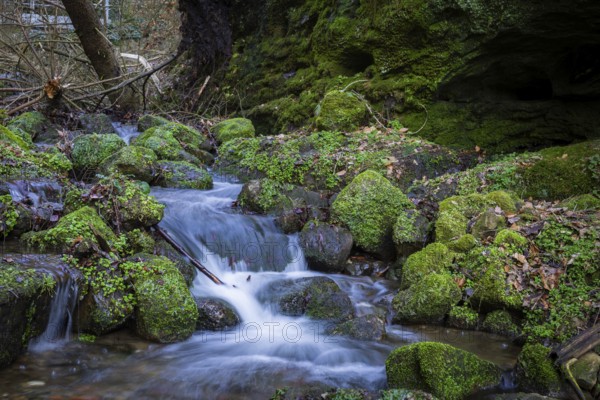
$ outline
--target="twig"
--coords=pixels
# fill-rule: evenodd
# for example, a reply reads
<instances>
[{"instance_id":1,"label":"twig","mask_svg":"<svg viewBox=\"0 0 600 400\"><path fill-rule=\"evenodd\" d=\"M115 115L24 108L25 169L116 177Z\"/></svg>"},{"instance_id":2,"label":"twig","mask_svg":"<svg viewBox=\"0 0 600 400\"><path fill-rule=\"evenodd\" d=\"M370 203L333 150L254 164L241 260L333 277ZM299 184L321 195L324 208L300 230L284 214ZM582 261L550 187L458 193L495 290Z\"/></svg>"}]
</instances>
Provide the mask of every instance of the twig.
<instances>
[{"instance_id":1,"label":"twig","mask_svg":"<svg viewBox=\"0 0 600 400\"><path fill-rule=\"evenodd\" d=\"M39 97L38 97L23 104L22 104L15 108L7 112L7 115L11 115L16 113L21 110L35 104L43 99L45 95L46 94L42 92Z\"/></svg>"}]
</instances>

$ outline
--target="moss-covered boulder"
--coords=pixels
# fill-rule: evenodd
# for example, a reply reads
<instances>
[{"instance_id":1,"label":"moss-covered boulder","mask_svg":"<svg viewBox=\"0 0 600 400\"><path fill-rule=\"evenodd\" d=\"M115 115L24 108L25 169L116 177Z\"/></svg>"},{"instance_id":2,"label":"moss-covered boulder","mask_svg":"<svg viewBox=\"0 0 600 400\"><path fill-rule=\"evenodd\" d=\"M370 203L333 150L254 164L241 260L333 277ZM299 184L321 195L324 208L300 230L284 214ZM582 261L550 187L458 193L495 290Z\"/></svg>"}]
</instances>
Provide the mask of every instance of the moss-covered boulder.
<instances>
[{"instance_id":1,"label":"moss-covered boulder","mask_svg":"<svg viewBox=\"0 0 600 400\"><path fill-rule=\"evenodd\" d=\"M213 133L218 144L221 144L237 138L251 138L255 136L255 129L251 120L244 118L235 118L222 121L211 128L212 133Z\"/></svg>"},{"instance_id":2,"label":"moss-covered boulder","mask_svg":"<svg viewBox=\"0 0 600 400\"><path fill-rule=\"evenodd\" d=\"M489 237L494 237L497 231L506 228L506 219L502 213L503 212L498 213L495 209L490 208L482 213L476 218L474 223L471 229L473 236L480 239L485 239Z\"/></svg>"},{"instance_id":3,"label":"moss-covered boulder","mask_svg":"<svg viewBox=\"0 0 600 400\"><path fill-rule=\"evenodd\" d=\"M518 336L520 333L520 329L514 321L510 313L504 310L497 310L487 314L482 324L482 329L486 331L507 336Z\"/></svg>"},{"instance_id":4,"label":"moss-covered boulder","mask_svg":"<svg viewBox=\"0 0 600 400\"><path fill-rule=\"evenodd\" d=\"M467 306L453 306L450 311L448 318L448 325L459 329L472 330L476 329L478 327L479 317L478 313L471 308Z\"/></svg>"},{"instance_id":5,"label":"moss-covered boulder","mask_svg":"<svg viewBox=\"0 0 600 400\"><path fill-rule=\"evenodd\" d=\"M261 179L254 179L245 183L238 197L238 202L245 211L254 212L264 214L275 212L279 212L291 207L292 203L285 193L289 185L285 185L271 179L265 178Z\"/></svg>"},{"instance_id":6,"label":"moss-covered boulder","mask_svg":"<svg viewBox=\"0 0 600 400\"><path fill-rule=\"evenodd\" d=\"M313 319L326 320L343 321L351 319L354 315L354 309L351 301L347 294L342 291L339 287L332 279L325 277L307 277L293 280L288 280L281 282L277 282L269 287L269 296L274 295L280 310L284 315L298 316L305 315Z\"/></svg>"},{"instance_id":7,"label":"moss-covered boulder","mask_svg":"<svg viewBox=\"0 0 600 400\"><path fill-rule=\"evenodd\" d=\"M19 264L13 260L7 261L0 259L0 318L2 322L0 338L0 368L8 365L15 360L20 353L26 348L30 339L42 333L47 323L49 312L48 307L56 283L53 277ZM6 260L11 258L6 256ZM17 259L21 257L13 257Z\"/></svg>"},{"instance_id":8,"label":"moss-covered boulder","mask_svg":"<svg viewBox=\"0 0 600 400\"><path fill-rule=\"evenodd\" d=\"M468 218L456 210L452 210L448 211L441 211L439 214L435 224L435 231L436 241L453 246L452 242L459 240L467 233L468 222L469 222Z\"/></svg>"},{"instance_id":9,"label":"moss-covered boulder","mask_svg":"<svg viewBox=\"0 0 600 400\"><path fill-rule=\"evenodd\" d=\"M171 343L181 341L190 337L195 329L198 316L198 309L183 277L171 261L164 257L146 255L145 260L157 272L153 274L144 274L136 278L134 282L134 287L137 304L135 309L136 325L136 333L146 339L162 343Z\"/></svg>"},{"instance_id":10,"label":"moss-covered boulder","mask_svg":"<svg viewBox=\"0 0 600 400\"><path fill-rule=\"evenodd\" d=\"M103 192L107 193L104 197L95 202L100 215L113 226L118 229L131 230L138 228L149 227L156 224L162 220L164 209L164 205L160 204L154 197L146 194L143 188L134 181L115 176L102 179L99 184L94 187L99 192Z\"/></svg>"},{"instance_id":11,"label":"moss-covered boulder","mask_svg":"<svg viewBox=\"0 0 600 400\"><path fill-rule=\"evenodd\" d=\"M430 234L432 225L430 220L416 210L409 210L405 213L401 213L398 217L393 228L393 240L396 246L398 257L406 257L422 248L427 241Z\"/></svg>"},{"instance_id":12,"label":"moss-covered boulder","mask_svg":"<svg viewBox=\"0 0 600 400\"><path fill-rule=\"evenodd\" d=\"M134 179L147 182L151 182L154 177L156 169L156 163L158 159L154 151L144 147L136 146L127 146L122 148L104 160L100 168L104 175L120 174L132 177Z\"/></svg>"},{"instance_id":13,"label":"moss-covered boulder","mask_svg":"<svg viewBox=\"0 0 600 400\"><path fill-rule=\"evenodd\" d=\"M560 206L568 208L575 211L591 209L600 209L600 198L597 197L591 194L584 194L569 198L561 202Z\"/></svg>"},{"instance_id":14,"label":"moss-covered boulder","mask_svg":"<svg viewBox=\"0 0 600 400\"><path fill-rule=\"evenodd\" d=\"M166 160L177 161L182 160L197 165L202 165L201 161L194 155L186 150L183 145L175 136L175 131L171 129L171 125L163 125L150 128L130 142L134 145L144 147L153 150L160 160Z\"/></svg>"},{"instance_id":15,"label":"moss-covered boulder","mask_svg":"<svg viewBox=\"0 0 600 400\"><path fill-rule=\"evenodd\" d=\"M482 360L470 353L445 344L430 342L422 342L395 349L388 357L386 361L386 374L389 388L401 388L422 390L430 393L442 399L453 400L460 400L484 388L497 385L500 381L501 371L496 365Z\"/></svg>"},{"instance_id":16,"label":"moss-covered boulder","mask_svg":"<svg viewBox=\"0 0 600 400\"><path fill-rule=\"evenodd\" d=\"M338 221L346 225L352 234L355 244L362 249L368 252L375 253L385 258L392 258L395 252L392 239L393 227L399 215L415 207L400 189L396 188L385 178L376 172L368 170L355 177L351 183L342 190L331 206L331 216L334 221Z\"/></svg>"},{"instance_id":17,"label":"moss-covered boulder","mask_svg":"<svg viewBox=\"0 0 600 400\"><path fill-rule=\"evenodd\" d=\"M571 370L573 376L581 389L591 392L593 391L599 379L600 365L600 355L593 352L588 352L582 356L572 365Z\"/></svg>"},{"instance_id":18,"label":"moss-covered boulder","mask_svg":"<svg viewBox=\"0 0 600 400\"><path fill-rule=\"evenodd\" d=\"M232 307L228 304L220 300L204 298L196 298L195 301L198 308L198 318L196 324L196 329L203 330L208 330L215 331L233 328L241 322L240 318Z\"/></svg>"},{"instance_id":19,"label":"moss-covered boulder","mask_svg":"<svg viewBox=\"0 0 600 400\"><path fill-rule=\"evenodd\" d=\"M24 150L28 150L32 148L33 144L30 137L27 135L20 135L5 127L0 124L0 141L13 145L17 146Z\"/></svg>"},{"instance_id":20,"label":"moss-covered boulder","mask_svg":"<svg viewBox=\"0 0 600 400\"><path fill-rule=\"evenodd\" d=\"M458 253L467 253L479 244L478 240L471 234L465 234L456 239L455 239L447 243L447 247L452 251Z\"/></svg>"},{"instance_id":21,"label":"moss-covered boulder","mask_svg":"<svg viewBox=\"0 0 600 400\"><path fill-rule=\"evenodd\" d=\"M410 255L402 267L402 275L401 288L407 288L419 282L428 275L435 273L443 273L447 272L453 261L454 257L453 253L442 243L432 243L422 250Z\"/></svg>"},{"instance_id":22,"label":"moss-covered boulder","mask_svg":"<svg viewBox=\"0 0 600 400\"><path fill-rule=\"evenodd\" d=\"M29 244L44 248L56 248L57 250L65 252L71 250L81 253L86 253L91 251L95 248L101 249L107 246L114 247L118 239L113 232L100 217L95 208L87 206L79 209L62 217L56 226L46 231L34 232L27 233L22 236L22 240L24 240Z\"/></svg>"},{"instance_id":23,"label":"moss-covered boulder","mask_svg":"<svg viewBox=\"0 0 600 400\"><path fill-rule=\"evenodd\" d=\"M138 121L137 127L139 132L143 132L147 130L152 127L161 126L169 124L171 122L167 119L156 115L147 114L140 117Z\"/></svg>"},{"instance_id":24,"label":"moss-covered boulder","mask_svg":"<svg viewBox=\"0 0 600 400\"><path fill-rule=\"evenodd\" d=\"M445 316L450 312L451 308L461 300L461 290L455 282L453 278L447 273L430 273L414 284L407 289L399 292L394 298L392 304L393 309L396 313L394 317L394 321L413 323L439 323L443 321Z\"/></svg>"},{"instance_id":25,"label":"moss-covered boulder","mask_svg":"<svg viewBox=\"0 0 600 400\"><path fill-rule=\"evenodd\" d=\"M7 193L7 195L0 196L0 221L3 221L0 224L0 235L4 237L8 236L13 230L17 224L19 217L19 215L15 206L13 203L11 195Z\"/></svg>"},{"instance_id":26,"label":"moss-covered boulder","mask_svg":"<svg viewBox=\"0 0 600 400\"><path fill-rule=\"evenodd\" d=\"M162 160L157 162L157 175L155 181L156 184L163 187L186 189L210 189L213 185L212 177L208 171L203 167L197 166L185 161L170 161Z\"/></svg>"},{"instance_id":27,"label":"moss-covered boulder","mask_svg":"<svg viewBox=\"0 0 600 400\"><path fill-rule=\"evenodd\" d=\"M116 134L89 134L79 136L74 140L71 155L75 169L85 176L93 176L103 162L121 149L126 146L125 142Z\"/></svg>"},{"instance_id":28,"label":"moss-covered boulder","mask_svg":"<svg viewBox=\"0 0 600 400\"><path fill-rule=\"evenodd\" d=\"M17 133L22 137L26 135L35 142L48 143L56 143L59 139L59 135L57 130L45 116L41 113L36 111L26 112L12 119L8 124L8 128Z\"/></svg>"},{"instance_id":29,"label":"moss-covered boulder","mask_svg":"<svg viewBox=\"0 0 600 400\"><path fill-rule=\"evenodd\" d=\"M504 229L499 231L494 239L494 245L499 246L514 246L517 248L525 249L528 243L527 239L519 233L513 230L509 229Z\"/></svg>"},{"instance_id":30,"label":"moss-covered boulder","mask_svg":"<svg viewBox=\"0 0 600 400\"><path fill-rule=\"evenodd\" d=\"M516 370L519 387L524 390L529 390L544 394L559 393L561 386L561 381L560 376L549 356L550 350L541 344L533 343L525 345L518 357Z\"/></svg>"},{"instance_id":31,"label":"moss-covered boulder","mask_svg":"<svg viewBox=\"0 0 600 400\"><path fill-rule=\"evenodd\" d=\"M353 244L352 236L348 230L338 226L310 221L305 225L300 234L300 238L299 242L304 252L309 268L320 271L338 273L344 270L346 261L350 254Z\"/></svg>"},{"instance_id":32,"label":"moss-covered boulder","mask_svg":"<svg viewBox=\"0 0 600 400\"><path fill-rule=\"evenodd\" d=\"M336 131L353 131L366 122L368 115L368 109L366 103L351 92L345 91L335 90L326 93L323 99L317 108L315 121L318 129Z\"/></svg>"},{"instance_id":33,"label":"moss-covered boulder","mask_svg":"<svg viewBox=\"0 0 600 400\"><path fill-rule=\"evenodd\" d=\"M112 120L108 115L101 113L87 113L79 116L79 123L84 132L88 134L96 133L99 134L115 134L117 133L112 124Z\"/></svg>"},{"instance_id":34,"label":"moss-covered boulder","mask_svg":"<svg viewBox=\"0 0 600 400\"><path fill-rule=\"evenodd\" d=\"M197 271L187 258L183 256L172 246L161 237L156 237L154 249L152 252L146 252L166 257L173 262L176 267L182 274L188 286L192 286Z\"/></svg>"},{"instance_id":35,"label":"moss-covered boulder","mask_svg":"<svg viewBox=\"0 0 600 400\"><path fill-rule=\"evenodd\" d=\"M359 340L370 341L375 341L382 340L385 336L385 318L382 316L374 314L368 314L343 322L332 327L326 331L326 333L335 336L344 336Z\"/></svg>"}]
</instances>

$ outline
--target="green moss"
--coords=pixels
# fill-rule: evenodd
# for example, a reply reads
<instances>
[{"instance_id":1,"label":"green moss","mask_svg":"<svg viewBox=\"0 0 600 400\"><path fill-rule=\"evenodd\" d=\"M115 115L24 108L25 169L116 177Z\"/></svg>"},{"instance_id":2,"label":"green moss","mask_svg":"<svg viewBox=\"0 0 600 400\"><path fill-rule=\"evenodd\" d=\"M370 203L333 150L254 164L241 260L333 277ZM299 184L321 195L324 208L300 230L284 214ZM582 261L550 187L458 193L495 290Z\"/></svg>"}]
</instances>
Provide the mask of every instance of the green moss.
<instances>
[{"instance_id":1,"label":"green moss","mask_svg":"<svg viewBox=\"0 0 600 400\"><path fill-rule=\"evenodd\" d=\"M598 186L599 182L593 176L588 166L589 159L600 152L600 141L586 142L564 147L558 147L546 149L540 152L543 158L523 172L524 179L526 187L525 196L544 199L562 199L576 195L589 193L592 188Z\"/></svg>"},{"instance_id":2,"label":"green moss","mask_svg":"<svg viewBox=\"0 0 600 400\"><path fill-rule=\"evenodd\" d=\"M402 267L402 288L407 288L419 282L426 276L433 273L442 273L447 272L453 261L454 256L444 244L440 243L432 243L423 249L410 255Z\"/></svg>"},{"instance_id":3,"label":"green moss","mask_svg":"<svg viewBox=\"0 0 600 400\"><path fill-rule=\"evenodd\" d=\"M217 143L221 144L237 138L251 138L255 136L255 128L250 120L243 118L233 118L221 122L212 127L212 131L215 136Z\"/></svg>"},{"instance_id":4,"label":"green moss","mask_svg":"<svg viewBox=\"0 0 600 400\"><path fill-rule=\"evenodd\" d=\"M454 327L461 329L472 330L476 329L478 325L479 317L478 313L469 307L467 306L456 306L456 305L451 308L448 318L448 325Z\"/></svg>"},{"instance_id":5,"label":"green moss","mask_svg":"<svg viewBox=\"0 0 600 400\"><path fill-rule=\"evenodd\" d=\"M96 172L102 162L122 148L126 146L125 142L116 134L90 134L77 137L74 141L71 155L73 162L73 166L79 171L87 175L91 175Z\"/></svg>"},{"instance_id":6,"label":"green moss","mask_svg":"<svg viewBox=\"0 0 600 400\"><path fill-rule=\"evenodd\" d=\"M561 381L558 372L554 367L552 362L549 357L550 349L547 348L540 344L530 344L525 345L518 357L517 362L517 377L520 387L542 393L551 393L560 391Z\"/></svg>"},{"instance_id":7,"label":"green moss","mask_svg":"<svg viewBox=\"0 0 600 400\"><path fill-rule=\"evenodd\" d=\"M21 137L4 126L0 125L0 141L4 141L14 145L18 146L22 149L27 150L32 147L31 139L29 137L29 143Z\"/></svg>"},{"instance_id":8,"label":"green moss","mask_svg":"<svg viewBox=\"0 0 600 400\"><path fill-rule=\"evenodd\" d=\"M394 225L393 230L393 239L395 244L399 245L403 243L408 243L418 241L422 238L417 237L419 233L415 225L417 215L414 213L408 213L404 212L399 214Z\"/></svg>"},{"instance_id":9,"label":"green moss","mask_svg":"<svg viewBox=\"0 0 600 400\"><path fill-rule=\"evenodd\" d=\"M157 273L151 276L145 275L135 278L134 285L137 300L136 315L136 331L144 338L162 343L170 343L184 340L190 337L195 329L198 312L196 304L186 285L184 278L171 261L164 257L154 256L146 256L146 262L152 265Z\"/></svg>"},{"instance_id":10,"label":"green moss","mask_svg":"<svg viewBox=\"0 0 600 400\"><path fill-rule=\"evenodd\" d=\"M174 137L173 133L166 125L149 128L138 137L132 140L132 144L150 149L155 152L159 159L176 161L181 159L184 150L178 140ZM196 158L195 164L199 163Z\"/></svg>"},{"instance_id":11,"label":"green moss","mask_svg":"<svg viewBox=\"0 0 600 400\"><path fill-rule=\"evenodd\" d=\"M136 146L126 146L108 157L103 162L101 168L102 172L106 175L111 175L117 173L133 177L133 178L148 182L152 180L154 171L156 168L157 157L153 150L144 147Z\"/></svg>"},{"instance_id":12,"label":"green moss","mask_svg":"<svg viewBox=\"0 0 600 400\"><path fill-rule=\"evenodd\" d=\"M449 244L451 242L459 239L466 234L468 221L466 217L457 211L452 210L450 211L444 211L440 212L435 224L436 240L440 242Z\"/></svg>"},{"instance_id":13,"label":"green moss","mask_svg":"<svg viewBox=\"0 0 600 400\"><path fill-rule=\"evenodd\" d=\"M152 253L154 250L155 242L151 235L146 232L145 230L135 229L130 231L126 232L122 235L124 240L120 240L121 243L123 243L122 250L119 250L119 253L125 255L132 255L138 253Z\"/></svg>"},{"instance_id":14,"label":"green moss","mask_svg":"<svg viewBox=\"0 0 600 400\"><path fill-rule=\"evenodd\" d=\"M16 117L11 120L8 126L10 130L17 129L21 130L29 136L28 140L29 142L43 131L48 122L44 115L42 113L34 111L35 112L26 112Z\"/></svg>"},{"instance_id":15,"label":"green moss","mask_svg":"<svg viewBox=\"0 0 600 400\"><path fill-rule=\"evenodd\" d=\"M517 210L515 199L512 195L505 191L493 191L485 195L485 199L501 208L504 212L509 213L515 213Z\"/></svg>"},{"instance_id":16,"label":"green moss","mask_svg":"<svg viewBox=\"0 0 600 400\"><path fill-rule=\"evenodd\" d=\"M492 204L488 198L478 193L472 193L472 194L461 196L453 196L445 199L439 203L439 209L440 213L449 212L455 212L461 214L467 218L471 218L477 215L481 212L488 206Z\"/></svg>"},{"instance_id":17,"label":"green moss","mask_svg":"<svg viewBox=\"0 0 600 400\"><path fill-rule=\"evenodd\" d=\"M492 363L482 360L472 354L445 344L430 342L421 342L395 349L388 357L386 361L386 372L389 387L424 390L442 399L453 400L462 399L483 388L496 385L499 381L501 373L500 369Z\"/></svg>"},{"instance_id":18,"label":"green moss","mask_svg":"<svg viewBox=\"0 0 600 400\"><path fill-rule=\"evenodd\" d=\"M528 242L526 238L517 232L513 230L509 229L504 229L499 231L494 239L494 244L497 246L503 246L510 245L518 247L523 249L527 246Z\"/></svg>"},{"instance_id":19,"label":"green moss","mask_svg":"<svg viewBox=\"0 0 600 400\"><path fill-rule=\"evenodd\" d=\"M283 210L286 206L291 207L291 200L284 194L291 189L291 185L280 183L271 179L266 178L246 183L238 198L238 203L246 210L265 214L277 210Z\"/></svg>"},{"instance_id":20,"label":"green moss","mask_svg":"<svg viewBox=\"0 0 600 400\"><path fill-rule=\"evenodd\" d=\"M157 163L157 167L159 170L157 178L157 182L159 186L186 189L211 189L213 184L212 177L205 168L197 166L185 161L166 161L162 160Z\"/></svg>"},{"instance_id":21,"label":"green moss","mask_svg":"<svg viewBox=\"0 0 600 400\"><path fill-rule=\"evenodd\" d=\"M83 251L91 250L92 245L102 249L98 239L109 244L113 244L118 241L115 235L99 216L97 212L94 208L86 206L62 217L54 228L45 231L35 232L29 232L22 237L28 244L38 246L42 248L57 247L63 251L66 251L72 247L76 246Z\"/></svg>"},{"instance_id":22,"label":"green moss","mask_svg":"<svg viewBox=\"0 0 600 400\"><path fill-rule=\"evenodd\" d=\"M167 125L171 122L165 118L155 115L147 114L142 116L138 120L138 131L143 132L152 127Z\"/></svg>"},{"instance_id":23,"label":"green moss","mask_svg":"<svg viewBox=\"0 0 600 400\"><path fill-rule=\"evenodd\" d=\"M501 310L496 310L486 315L482 325L482 328L487 331L498 334L509 336L515 336L519 335L520 331L517 325L513 321L511 315L507 311Z\"/></svg>"},{"instance_id":24,"label":"green moss","mask_svg":"<svg viewBox=\"0 0 600 400\"><path fill-rule=\"evenodd\" d=\"M459 253L466 253L478 245L478 241L472 234L466 234L461 236L459 238L451 241L447 243L447 247L452 251Z\"/></svg>"},{"instance_id":25,"label":"green moss","mask_svg":"<svg viewBox=\"0 0 600 400\"><path fill-rule=\"evenodd\" d=\"M452 306L456 305L461 299L461 291L452 277L447 273L430 273L414 284L407 289L399 292L394 298L392 304L393 308L396 313L395 319L401 322L420 323L440 323L450 311Z\"/></svg>"},{"instance_id":26,"label":"green moss","mask_svg":"<svg viewBox=\"0 0 600 400\"><path fill-rule=\"evenodd\" d=\"M0 232L4 238L12 231L16 224L19 216L15 206L13 204L11 195L7 194L7 195L0 196Z\"/></svg>"},{"instance_id":27,"label":"green moss","mask_svg":"<svg viewBox=\"0 0 600 400\"><path fill-rule=\"evenodd\" d=\"M415 208L401 190L391 185L389 181L374 171L365 171L359 175L347 186L342 190L332 205L331 210L332 218L346 225L351 232L356 245L369 252L378 252L387 242L391 240L393 225L403 210Z\"/></svg>"},{"instance_id":28,"label":"green moss","mask_svg":"<svg viewBox=\"0 0 600 400\"><path fill-rule=\"evenodd\" d=\"M365 123L368 114L368 110L364 100L357 98L357 96L350 92L335 90L325 94L315 113L317 128L323 130L332 130L351 131L356 129L360 126Z\"/></svg>"},{"instance_id":29,"label":"green moss","mask_svg":"<svg viewBox=\"0 0 600 400\"><path fill-rule=\"evenodd\" d=\"M592 194L584 194L576 196L567 199L560 203L560 207L565 207L575 211L593 209L600 209L600 199Z\"/></svg>"},{"instance_id":30,"label":"green moss","mask_svg":"<svg viewBox=\"0 0 600 400\"><path fill-rule=\"evenodd\" d=\"M436 400L437 398L427 393L420 391L404 389L389 389L381 392L380 400Z\"/></svg>"},{"instance_id":31,"label":"green moss","mask_svg":"<svg viewBox=\"0 0 600 400\"><path fill-rule=\"evenodd\" d=\"M37 293L41 292L44 285L55 285L54 280L46 281L43 275L34 269L23 269L18 267L14 262L0 261L0 304L4 304L8 303L16 297L32 297ZM52 290L53 286L49 286L47 290Z\"/></svg>"}]
</instances>

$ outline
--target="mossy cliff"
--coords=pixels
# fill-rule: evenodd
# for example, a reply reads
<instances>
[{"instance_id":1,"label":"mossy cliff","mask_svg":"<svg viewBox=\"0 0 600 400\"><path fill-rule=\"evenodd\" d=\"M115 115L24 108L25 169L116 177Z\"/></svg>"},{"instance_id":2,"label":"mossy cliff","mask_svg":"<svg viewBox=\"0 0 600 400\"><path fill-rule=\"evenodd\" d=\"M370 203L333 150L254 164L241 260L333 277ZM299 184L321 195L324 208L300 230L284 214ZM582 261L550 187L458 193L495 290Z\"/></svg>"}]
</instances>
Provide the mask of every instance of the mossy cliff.
<instances>
[{"instance_id":1,"label":"mossy cliff","mask_svg":"<svg viewBox=\"0 0 600 400\"><path fill-rule=\"evenodd\" d=\"M600 5L592 0L546 2L435 0L364 0L360 1L298 0L245 1L235 0L221 16L229 15L231 29L221 35L215 30L222 54L230 56L225 80L219 85L232 109L242 107L242 114L253 121L259 134L278 133L315 122L315 110L328 92L336 90L356 91L372 104L374 111L389 119L398 118L414 132L427 120L421 134L440 143L468 147L479 146L490 151L503 151L535 145L570 142L574 139L598 137L598 116L591 111L600 100L599 71L596 66L599 35L591 20L600 11ZM207 52L198 52L197 61L206 61ZM184 44L187 24L184 20ZM204 78L197 77L200 86Z\"/></svg>"}]
</instances>

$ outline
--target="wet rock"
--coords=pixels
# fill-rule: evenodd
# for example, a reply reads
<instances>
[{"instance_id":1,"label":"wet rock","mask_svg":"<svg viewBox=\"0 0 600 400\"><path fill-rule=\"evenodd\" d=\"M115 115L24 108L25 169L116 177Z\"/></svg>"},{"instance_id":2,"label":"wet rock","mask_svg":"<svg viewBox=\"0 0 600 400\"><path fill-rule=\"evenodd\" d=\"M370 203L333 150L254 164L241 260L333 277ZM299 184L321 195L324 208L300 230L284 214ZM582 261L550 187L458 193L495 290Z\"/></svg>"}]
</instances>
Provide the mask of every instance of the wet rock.
<instances>
[{"instance_id":1,"label":"wet rock","mask_svg":"<svg viewBox=\"0 0 600 400\"><path fill-rule=\"evenodd\" d=\"M590 352L589 352L577 360L571 367L571 371L574 377L581 389L589 391L592 391L596 385L600 369L600 355Z\"/></svg>"},{"instance_id":2,"label":"wet rock","mask_svg":"<svg viewBox=\"0 0 600 400\"><path fill-rule=\"evenodd\" d=\"M157 163L158 172L155 182L158 185L164 187L186 189L211 189L213 184L211 176L205 168L196 166L184 161L170 161L162 160Z\"/></svg>"},{"instance_id":3,"label":"wet rock","mask_svg":"<svg viewBox=\"0 0 600 400\"><path fill-rule=\"evenodd\" d=\"M286 234L291 234L299 232L305 224L305 222L308 218L307 214L306 209L300 209L288 208L290 209L285 209L278 213L276 217L275 222L280 229Z\"/></svg>"},{"instance_id":4,"label":"wet rock","mask_svg":"<svg viewBox=\"0 0 600 400\"><path fill-rule=\"evenodd\" d=\"M359 340L370 341L377 341L382 340L385 336L385 318L375 314L367 314L336 325L328 330L326 333L331 335L344 336Z\"/></svg>"},{"instance_id":5,"label":"wet rock","mask_svg":"<svg viewBox=\"0 0 600 400\"><path fill-rule=\"evenodd\" d=\"M104 160L100 168L106 176L107 175L118 173L132 177L134 179L147 182L151 182L155 175L157 158L156 154L151 150L143 147L135 146L128 146L121 149Z\"/></svg>"},{"instance_id":6,"label":"wet rock","mask_svg":"<svg viewBox=\"0 0 600 400\"><path fill-rule=\"evenodd\" d=\"M183 256L177 251L167 242L156 234L157 238L155 241L154 254L166 257L174 263L176 267L182 274L188 286L192 285L194 278L196 274L196 270L191 264L187 258Z\"/></svg>"},{"instance_id":7,"label":"wet rock","mask_svg":"<svg viewBox=\"0 0 600 400\"><path fill-rule=\"evenodd\" d=\"M196 298L195 301L198 308L198 319L196 323L196 329L201 330L208 330L215 331L222 330L234 327L240 323L240 318L232 307L224 302L216 299Z\"/></svg>"},{"instance_id":8,"label":"wet rock","mask_svg":"<svg viewBox=\"0 0 600 400\"><path fill-rule=\"evenodd\" d=\"M445 344L430 342L422 342L395 349L388 357L386 361L386 371L389 388L400 388L424 390L442 399L453 400L462 399L483 388L496 385L500 382L501 372L500 368L490 362L484 361L470 353Z\"/></svg>"},{"instance_id":9,"label":"wet rock","mask_svg":"<svg viewBox=\"0 0 600 400\"><path fill-rule=\"evenodd\" d=\"M326 272L338 273L344 270L346 261L352 249L353 243L352 236L349 231L338 226L311 221L305 225L300 234L300 244L303 250L310 269Z\"/></svg>"},{"instance_id":10,"label":"wet rock","mask_svg":"<svg viewBox=\"0 0 600 400\"><path fill-rule=\"evenodd\" d=\"M448 325L460 329L469 330L473 330L477 328L479 319L478 313L469 307L465 306L453 306L449 314L448 319Z\"/></svg>"},{"instance_id":11,"label":"wet rock","mask_svg":"<svg viewBox=\"0 0 600 400\"><path fill-rule=\"evenodd\" d=\"M373 257L359 255L350 257L346 262L345 267L345 272L353 276L380 276L386 272L389 268L389 264L385 262L372 258Z\"/></svg>"},{"instance_id":12,"label":"wet rock","mask_svg":"<svg viewBox=\"0 0 600 400\"><path fill-rule=\"evenodd\" d=\"M198 166L203 164L193 152L198 149L200 141L200 134L180 124L169 124L150 128L131 141L133 145L144 147L153 150L160 160L180 161L180 160L188 162ZM184 140L188 140L194 143L189 143Z\"/></svg>"},{"instance_id":13,"label":"wet rock","mask_svg":"<svg viewBox=\"0 0 600 400\"><path fill-rule=\"evenodd\" d=\"M113 331L124 326L127 321L133 316L134 308L132 304L124 300L125 292L121 290L117 290L106 296L103 290L89 285L86 294L78 303L75 311L74 328L79 331L97 336L105 334ZM119 272L115 271L112 273L121 276Z\"/></svg>"},{"instance_id":14,"label":"wet rock","mask_svg":"<svg viewBox=\"0 0 600 400\"><path fill-rule=\"evenodd\" d=\"M25 349L29 340L42 333L46 326L49 314L49 306L52 292L56 284L52 276L18 264L22 256L12 257L6 253L0 260L0 319L1 323L0 328L0 368L8 365L15 360L20 353Z\"/></svg>"},{"instance_id":15,"label":"wet rock","mask_svg":"<svg viewBox=\"0 0 600 400\"><path fill-rule=\"evenodd\" d=\"M293 316L298 316L305 315L314 319L342 321L350 319L354 316L354 309L351 301L347 294L343 292L335 282L329 278L325 277L307 277L293 280L287 280L273 283L267 290L271 292L270 296L274 296L276 302L282 314Z\"/></svg>"},{"instance_id":16,"label":"wet rock","mask_svg":"<svg viewBox=\"0 0 600 400\"><path fill-rule=\"evenodd\" d=\"M79 120L81 128L87 133L90 134L94 133L101 134L115 134L117 133L113 127L111 118L108 115L100 113L89 113L81 115Z\"/></svg>"},{"instance_id":17,"label":"wet rock","mask_svg":"<svg viewBox=\"0 0 600 400\"><path fill-rule=\"evenodd\" d=\"M150 114L146 114L139 118L137 126L139 132L143 132L152 127L166 125L170 123L170 121L162 117Z\"/></svg>"},{"instance_id":18,"label":"wet rock","mask_svg":"<svg viewBox=\"0 0 600 400\"><path fill-rule=\"evenodd\" d=\"M255 129L252 123L249 119L241 118L233 118L221 122L215 125L211 129L212 133L213 133L218 144L221 144L236 138L250 138L255 136Z\"/></svg>"},{"instance_id":19,"label":"wet rock","mask_svg":"<svg viewBox=\"0 0 600 400\"><path fill-rule=\"evenodd\" d=\"M409 210L399 215L393 227L393 239L396 246L398 256L404 258L421 249L427 241L432 229L432 222L415 210Z\"/></svg>"},{"instance_id":20,"label":"wet rock","mask_svg":"<svg viewBox=\"0 0 600 400\"><path fill-rule=\"evenodd\" d=\"M517 336L520 334L520 330L518 326L514 323L512 318L509 312L502 310L498 310L488 313L483 321L482 328L484 330L490 332L507 336Z\"/></svg>"}]
</instances>

